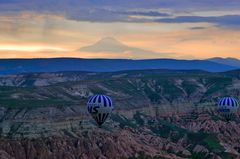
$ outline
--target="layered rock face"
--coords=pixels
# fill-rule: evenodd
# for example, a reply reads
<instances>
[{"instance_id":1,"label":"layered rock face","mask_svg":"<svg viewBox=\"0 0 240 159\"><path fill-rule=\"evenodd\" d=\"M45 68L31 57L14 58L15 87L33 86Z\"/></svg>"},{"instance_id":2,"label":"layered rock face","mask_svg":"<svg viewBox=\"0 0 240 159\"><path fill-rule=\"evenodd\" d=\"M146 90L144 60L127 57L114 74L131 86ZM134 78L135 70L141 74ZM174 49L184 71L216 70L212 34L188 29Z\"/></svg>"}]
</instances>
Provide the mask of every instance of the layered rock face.
<instances>
[{"instance_id":1,"label":"layered rock face","mask_svg":"<svg viewBox=\"0 0 240 159\"><path fill-rule=\"evenodd\" d=\"M80 135L76 138L62 137L53 137L45 139L44 138L40 139L40 138L32 140L23 139L21 140L2 140L0 144L1 152L2 156L6 158L17 158L21 159L30 158L63 159L68 159L81 158L85 159L106 158L127 158L133 156L139 156L143 152L151 156L157 156L167 158L181 158L172 153L168 153L166 150L174 149L175 152L190 154L190 152L184 152L184 148L180 147L177 145L166 140L153 135L140 133L138 135L130 130L123 130L117 133L101 132L87 132Z\"/></svg>"},{"instance_id":2,"label":"layered rock face","mask_svg":"<svg viewBox=\"0 0 240 159\"><path fill-rule=\"evenodd\" d=\"M193 112L155 117L139 111L134 112L132 117L126 118L122 113L113 114L101 128L97 127L93 120L87 117L83 119L77 118L66 118L53 121L45 121L45 124L40 123L44 121L29 121L29 123L24 123L19 124L12 122L9 130L2 131L0 143L0 154L2 158L30 159L39 158L49 159L53 158L60 159L88 158L92 159L97 158L140 158L144 156L147 158L192 158L196 157L207 158L211 158L240 157L239 150L240 141L239 132L240 123L238 120L229 122L224 121L220 116L219 120L214 120L212 115L207 111L200 111L196 113L194 119L192 116ZM31 126L26 126L31 123Z\"/></svg>"}]
</instances>

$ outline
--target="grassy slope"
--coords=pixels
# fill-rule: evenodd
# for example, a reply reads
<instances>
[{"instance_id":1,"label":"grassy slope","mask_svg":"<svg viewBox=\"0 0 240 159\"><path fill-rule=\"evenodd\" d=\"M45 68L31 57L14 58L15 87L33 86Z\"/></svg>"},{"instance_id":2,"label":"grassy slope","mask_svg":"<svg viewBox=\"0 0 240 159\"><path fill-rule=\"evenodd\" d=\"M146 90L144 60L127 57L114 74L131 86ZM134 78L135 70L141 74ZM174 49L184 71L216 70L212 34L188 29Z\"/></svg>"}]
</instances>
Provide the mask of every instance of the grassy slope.
<instances>
[{"instance_id":1,"label":"grassy slope","mask_svg":"<svg viewBox=\"0 0 240 159\"><path fill-rule=\"evenodd\" d=\"M179 98L186 100L190 99L184 99L189 97L200 89L199 85L195 84L197 83L204 85L207 89L201 100L203 102L207 100L216 93L230 93L225 90L232 84L232 80L238 76L238 74L232 72L224 74L222 73L209 73L201 71L178 71L156 70L146 70L144 71L126 71L110 73L103 73L87 77L87 81L68 82L42 87L32 87L33 82L28 83L29 87L21 88L23 87L0 87L0 105L7 107L26 107L37 106L35 107L52 105L59 106L70 105L75 103L79 100L83 100L79 97L75 96L67 91L70 88L81 85L86 85L88 90L94 93L109 93L107 90L111 90L113 92L120 93L129 96L133 100L146 100L146 98L153 103L161 103L163 98L171 102ZM183 81L181 85L176 84L176 80L180 80L179 79ZM71 73L65 72L66 76L71 76ZM121 97L113 95L112 96L117 99ZM99 86L100 85L108 89L106 90ZM21 95L17 98L12 95ZM73 77L78 73L73 72ZM35 74L33 78L38 78ZM117 78L114 76L120 76L118 75L123 75ZM84 76L88 76L85 73ZM193 78L196 82L193 82ZM32 75L28 75L27 77Z\"/></svg>"}]
</instances>

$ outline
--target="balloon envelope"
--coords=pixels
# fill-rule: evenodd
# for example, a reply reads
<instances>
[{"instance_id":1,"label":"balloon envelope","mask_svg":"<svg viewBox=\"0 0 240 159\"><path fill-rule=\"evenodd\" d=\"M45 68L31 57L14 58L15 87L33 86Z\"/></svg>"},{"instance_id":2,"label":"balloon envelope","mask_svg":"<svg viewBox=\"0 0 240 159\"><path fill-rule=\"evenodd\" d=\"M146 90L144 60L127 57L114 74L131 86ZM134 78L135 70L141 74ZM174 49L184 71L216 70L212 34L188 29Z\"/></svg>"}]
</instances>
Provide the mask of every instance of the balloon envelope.
<instances>
[{"instance_id":1,"label":"balloon envelope","mask_svg":"<svg viewBox=\"0 0 240 159\"><path fill-rule=\"evenodd\" d=\"M236 114L239 107L239 103L238 102L235 98L231 97L225 97L221 99L220 99L218 103L218 109L219 113L223 116L228 120L229 120Z\"/></svg>"},{"instance_id":2,"label":"balloon envelope","mask_svg":"<svg viewBox=\"0 0 240 159\"><path fill-rule=\"evenodd\" d=\"M106 120L111 113L112 113L113 107L112 101L110 97L105 95L95 95L91 97L90 96L88 103L87 102L88 111L92 116L99 126L101 126Z\"/></svg>"}]
</instances>

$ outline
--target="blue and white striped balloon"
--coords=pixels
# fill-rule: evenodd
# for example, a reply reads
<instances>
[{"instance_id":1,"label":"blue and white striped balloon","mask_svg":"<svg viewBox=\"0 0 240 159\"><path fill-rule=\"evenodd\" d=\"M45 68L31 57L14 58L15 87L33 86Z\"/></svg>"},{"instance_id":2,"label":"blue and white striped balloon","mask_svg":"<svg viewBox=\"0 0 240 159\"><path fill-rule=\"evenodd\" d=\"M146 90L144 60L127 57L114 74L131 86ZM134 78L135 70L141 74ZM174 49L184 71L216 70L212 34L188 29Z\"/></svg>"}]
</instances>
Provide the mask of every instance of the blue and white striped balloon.
<instances>
[{"instance_id":1,"label":"blue and white striped balloon","mask_svg":"<svg viewBox=\"0 0 240 159\"><path fill-rule=\"evenodd\" d=\"M114 108L113 105L112 101L110 97L105 95L95 95L90 97L88 103L87 102L88 111L92 116L99 126L100 126L105 122L108 117L112 112L113 108Z\"/></svg>"},{"instance_id":2,"label":"blue and white striped balloon","mask_svg":"<svg viewBox=\"0 0 240 159\"><path fill-rule=\"evenodd\" d=\"M218 110L220 113L221 114L228 120L229 120L234 116L232 115L236 114L239 107L239 103L238 103L237 99L236 99L232 97L225 97L221 99L220 99L218 103Z\"/></svg>"}]
</instances>

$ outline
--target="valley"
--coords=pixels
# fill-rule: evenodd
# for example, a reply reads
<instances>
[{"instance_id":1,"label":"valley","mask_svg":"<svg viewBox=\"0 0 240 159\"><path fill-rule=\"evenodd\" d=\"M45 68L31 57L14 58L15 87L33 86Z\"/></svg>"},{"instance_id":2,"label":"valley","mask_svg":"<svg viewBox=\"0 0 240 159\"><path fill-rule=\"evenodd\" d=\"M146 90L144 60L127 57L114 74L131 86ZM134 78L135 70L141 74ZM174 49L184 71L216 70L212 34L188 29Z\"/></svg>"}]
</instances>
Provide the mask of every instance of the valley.
<instances>
[{"instance_id":1,"label":"valley","mask_svg":"<svg viewBox=\"0 0 240 159\"><path fill-rule=\"evenodd\" d=\"M239 128L240 120L237 118L230 122L226 122L215 110L216 104L219 98L226 95L239 97L240 78L238 70L220 73L211 73L203 71L165 70L137 70L135 71L126 71L102 73L86 72L31 73L1 76L0 81L0 133L1 137L0 146L0 156L7 159L18 158L20 153L22 158L72 158L190 158L235 158L240 156L239 152L240 148ZM91 95L99 93L107 94L113 98L115 108L114 112L102 127L98 128L86 109L86 102Z\"/></svg>"}]
</instances>

